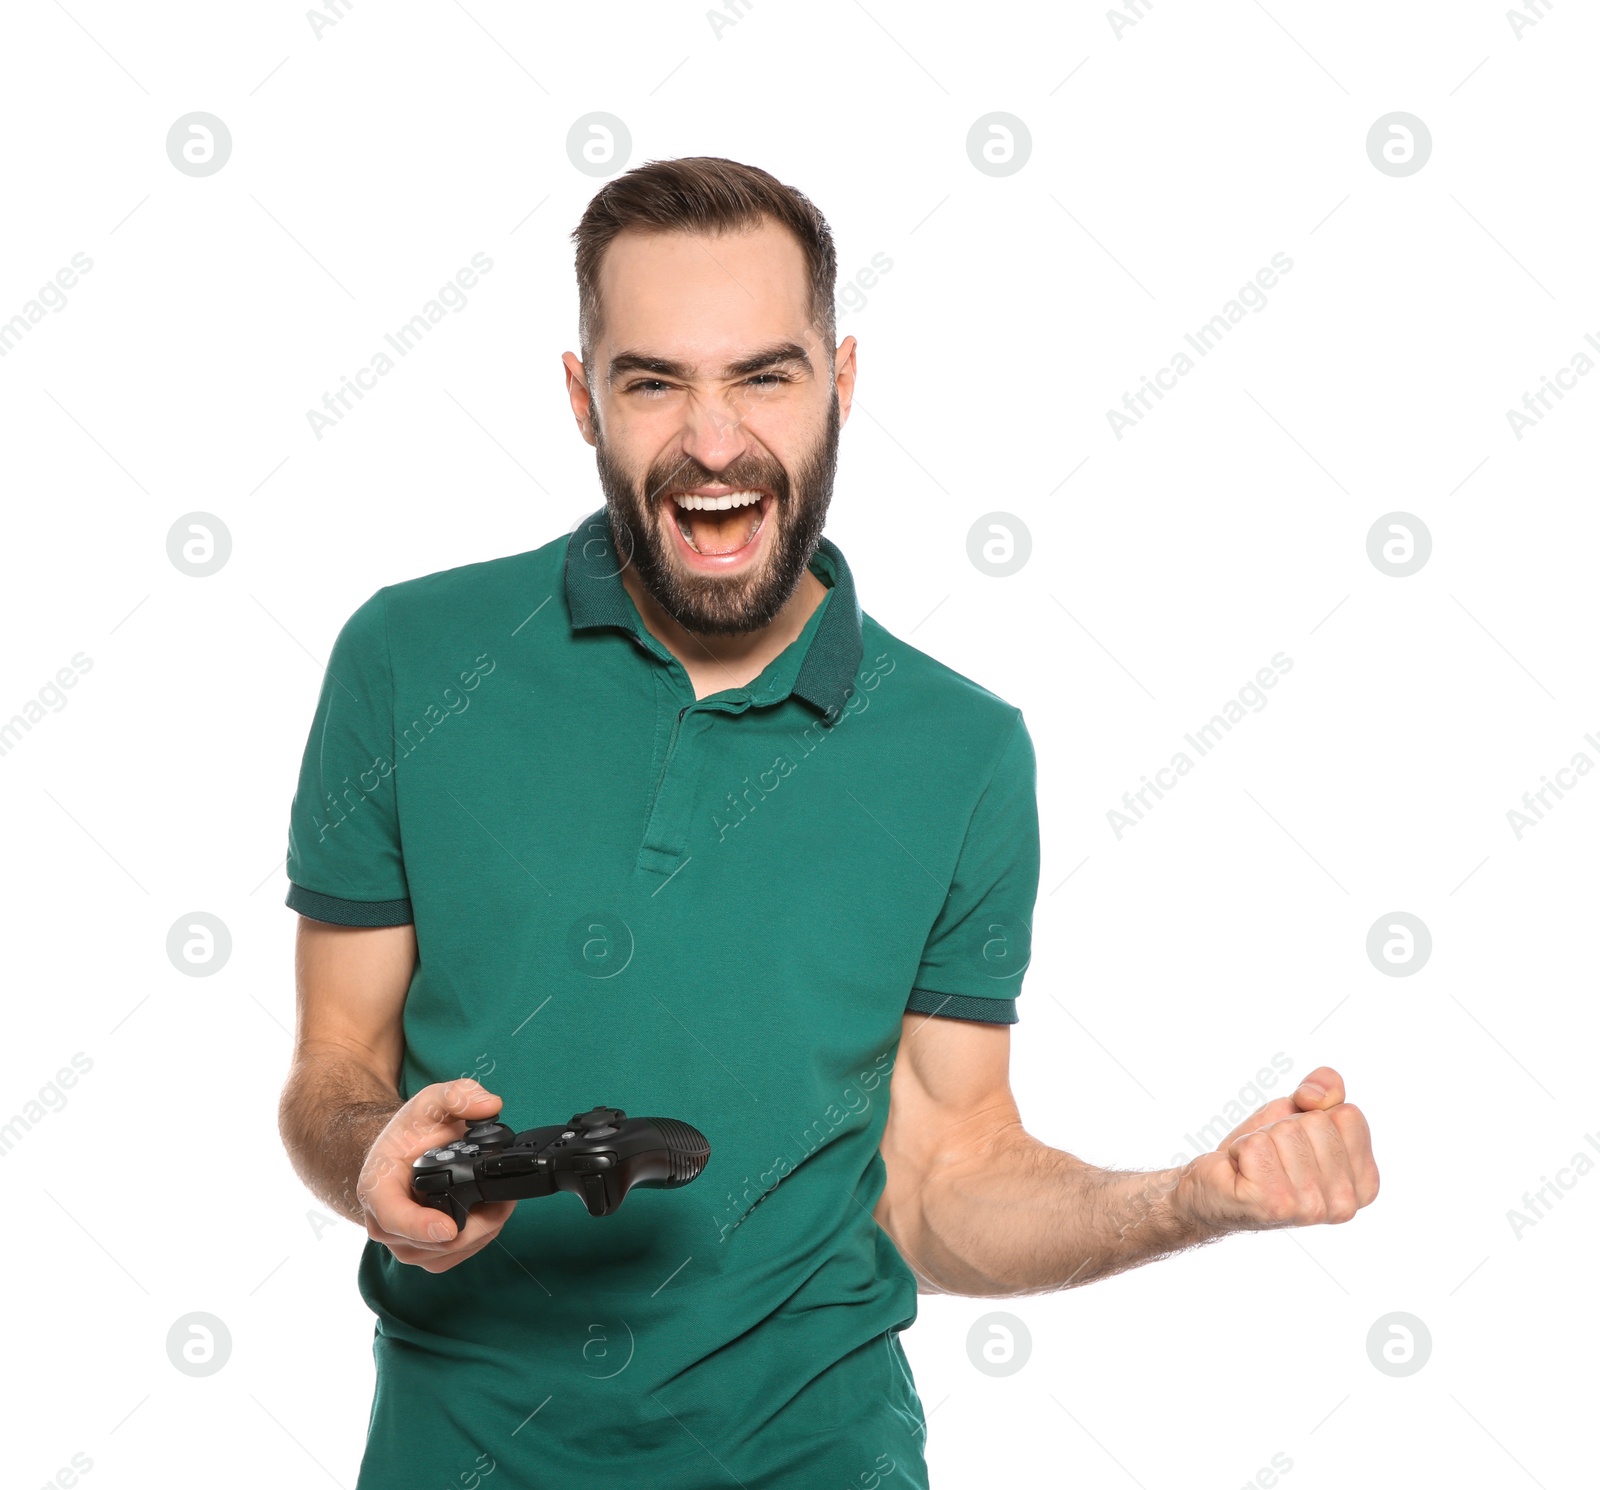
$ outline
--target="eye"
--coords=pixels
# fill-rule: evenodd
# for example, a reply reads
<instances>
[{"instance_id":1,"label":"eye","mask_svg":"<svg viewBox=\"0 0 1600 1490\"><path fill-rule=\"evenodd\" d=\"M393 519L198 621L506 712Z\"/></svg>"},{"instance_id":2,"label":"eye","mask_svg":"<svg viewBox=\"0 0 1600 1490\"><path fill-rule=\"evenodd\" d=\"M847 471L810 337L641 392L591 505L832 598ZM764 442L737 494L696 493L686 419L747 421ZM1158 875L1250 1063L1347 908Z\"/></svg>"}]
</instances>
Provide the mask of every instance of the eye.
<instances>
[{"instance_id":1,"label":"eye","mask_svg":"<svg viewBox=\"0 0 1600 1490\"><path fill-rule=\"evenodd\" d=\"M648 397L655 397L660 395L655 390L664 390L669 386L659 379L646 379L637 381L629 386L628 393L642 392Z\"/></svg>"},{"instance_id":2,"label":"eye","mask_svg":"<svg viewBox=\"0 0 1600 1490\"><path fill-rule=\"evenodd\" d=\"M756 374L746 381L753 384L759 384L766 380L776 384L785 383L791 380L787 376L775 373Z\"/></svg>"}]
</instances>

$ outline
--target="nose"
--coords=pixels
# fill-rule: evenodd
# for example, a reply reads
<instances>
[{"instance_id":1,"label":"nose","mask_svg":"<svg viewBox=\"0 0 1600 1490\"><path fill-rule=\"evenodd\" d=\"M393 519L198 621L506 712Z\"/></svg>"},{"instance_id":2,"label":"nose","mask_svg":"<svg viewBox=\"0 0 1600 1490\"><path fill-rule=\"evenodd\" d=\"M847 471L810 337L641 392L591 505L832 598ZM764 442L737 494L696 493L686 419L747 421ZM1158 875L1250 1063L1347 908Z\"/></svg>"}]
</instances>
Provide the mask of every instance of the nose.
<instances>
[{"instance_id":1,"label":"nose","mask_svg":"<svg viewBox=\"0 0 1600 1490\"><path fill-rule=\"evenodd\" d=\"M740 459L751 448L752 438L747 423L750 403L737 386L724 392L702 391L686 402L685 422L680 444L681 453L714 476Z\"/></svg>"}]
</instances>

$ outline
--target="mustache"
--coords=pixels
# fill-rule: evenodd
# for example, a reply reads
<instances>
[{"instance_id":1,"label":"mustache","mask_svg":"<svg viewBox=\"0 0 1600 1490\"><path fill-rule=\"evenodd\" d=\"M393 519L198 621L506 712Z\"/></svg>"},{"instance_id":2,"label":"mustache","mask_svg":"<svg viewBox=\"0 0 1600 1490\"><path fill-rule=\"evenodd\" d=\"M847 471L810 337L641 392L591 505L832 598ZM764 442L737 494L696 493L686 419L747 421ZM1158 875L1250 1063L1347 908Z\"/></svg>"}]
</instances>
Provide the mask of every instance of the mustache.
<instances>
[{"instance_id":1,"label":"mustache","mask_svg":"<svg viewBox=\"0 0 1600 1490\"><path fill-rule=\"evenodd\" d=\"M645 503L652 508L660 496L669 491L691 491L703 485L724 485L735 491L753 489L769 491L779 505L788 504L790 493L787 475L778 467L769 478L761 472L732 470L713 473L687 456L660 479L647 478ZM684 479L681 474L686 467L692 467L690 479Z\"/></svg>"}]
</instances>

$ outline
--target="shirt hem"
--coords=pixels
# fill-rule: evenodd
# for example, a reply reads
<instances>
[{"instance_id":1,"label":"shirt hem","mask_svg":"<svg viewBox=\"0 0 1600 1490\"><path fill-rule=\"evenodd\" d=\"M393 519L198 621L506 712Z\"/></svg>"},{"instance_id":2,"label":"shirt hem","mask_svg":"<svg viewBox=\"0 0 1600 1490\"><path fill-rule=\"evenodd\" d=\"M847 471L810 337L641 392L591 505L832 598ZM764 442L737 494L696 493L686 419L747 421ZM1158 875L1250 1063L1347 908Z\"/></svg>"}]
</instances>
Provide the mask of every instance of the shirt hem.
<instances>
[{"instance_id":1,"label":"shirt hem","mask_svg":"<svg viewBox=\"0 0 1600 1490\"><path fill-rule=\"evenodd\" d=\"M1015 1024L1019 1019L1014 998L973 997L965 995L940 993L922 989L912 989L905 1012L988 1023Z\"/></svg>"},{"instance_id":2,"label":"shirt hem","mask_svg":"<svg viewBox=\"0 0 1600 1490\"><path fill-rule=\"evenodd\" d=\"M311 919L335 924L359 927L384 927L410 924L414 921L409 897L382 901L357 901L326 895L291 882L284 904Z\"/></svg>"}]
</instances>

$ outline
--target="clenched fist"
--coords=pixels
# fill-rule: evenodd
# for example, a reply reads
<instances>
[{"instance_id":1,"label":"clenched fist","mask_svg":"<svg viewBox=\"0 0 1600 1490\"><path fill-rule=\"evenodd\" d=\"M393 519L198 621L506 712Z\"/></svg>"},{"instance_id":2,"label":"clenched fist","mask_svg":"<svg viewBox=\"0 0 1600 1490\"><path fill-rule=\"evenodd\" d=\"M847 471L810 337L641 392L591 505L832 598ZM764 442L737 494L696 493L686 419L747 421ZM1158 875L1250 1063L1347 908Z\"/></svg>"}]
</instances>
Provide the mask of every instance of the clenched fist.
<instances>
[{"instance_id":1,"label":"clenched fist","mask_svg":"<svg viewBox=\"0 0 1600 1490\"><path fill-rule=\"evenodd\" d=\"M419 1205L411 1196L412 1161L424 1152L463 1136L467 1123L495 1116L502 1101L470 1078L426 1086L399 1108L370 1147L356 1187L368 1235L387 1246L398 1260L436 1273L447 1270L491 1244L515 1209L515 1200L474 1206L459 1234L452 1218L440 1211Z\"/></svg>"},{"instance_id":2,"label":"clenched fist","mask_svg":"<svg viewBox=\"0 0 1600 1490\"><path fill-rule=\"evenodd\" d=\"M1226 1136L1215 1151L1201 1156L1182 1170L1174 1198L1177 1209L1207 1228L1219 1232L1344 1223L1375 1198L1380 1184L1367 1123L1359 1108L1345 1101L1342 1077L1324 1065L1310 1073L1291 1096L1270 1101Z\"/></svg>"}]
</instances>

